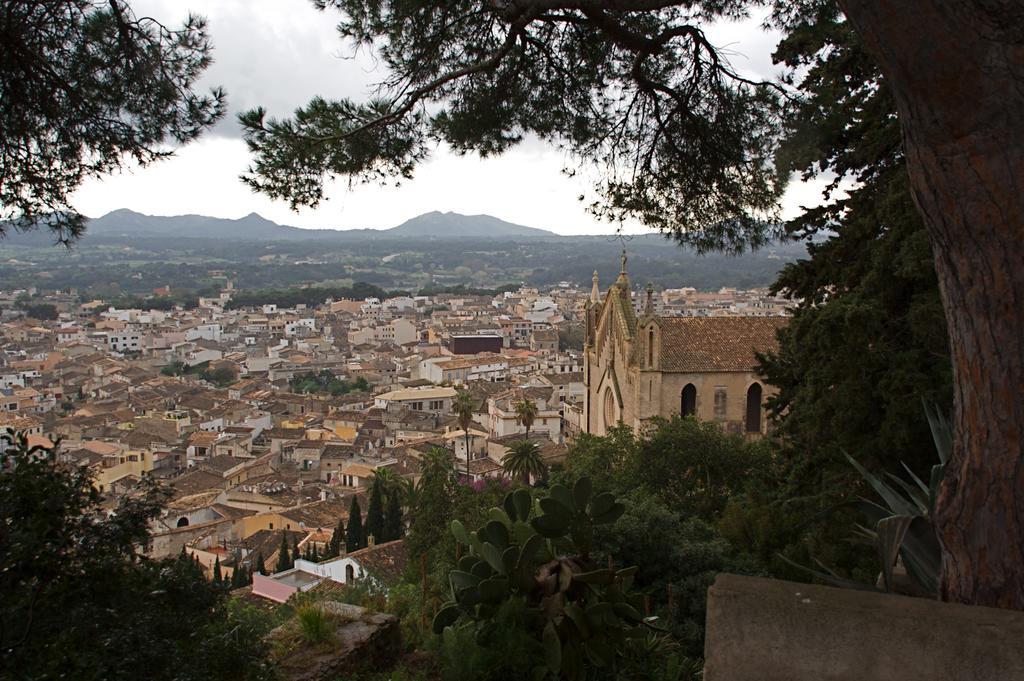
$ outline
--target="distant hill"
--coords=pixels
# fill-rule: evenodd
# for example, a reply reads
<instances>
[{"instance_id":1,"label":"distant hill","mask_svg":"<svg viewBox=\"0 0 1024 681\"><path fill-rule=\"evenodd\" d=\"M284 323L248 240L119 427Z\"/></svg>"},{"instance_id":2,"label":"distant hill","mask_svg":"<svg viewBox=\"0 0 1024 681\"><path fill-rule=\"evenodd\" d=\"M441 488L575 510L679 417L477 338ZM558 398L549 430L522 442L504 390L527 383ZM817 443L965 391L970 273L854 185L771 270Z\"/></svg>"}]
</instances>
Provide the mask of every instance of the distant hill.
<instances>
[{"instance_id":1,"label":"distant hill","mask_svg":"<svg viewBox=\"0 0 1024 681\"><path fill-rule=\"evenodd\" d=\"M497 238L509 239L519 239L556 238L560 236L549 231L510 223L489 215L464 215L452 212L433 211L413 218L396 227L383 231L383 235L390 237L430 239Z\"/></svg>"},{"instance_id":2,"label":"distant hill","mask_svg":"<svg viewBox=\"0 0 1024 681\"><path fill-rule=\"evenodd\" d=\"M253 213L237 219L226 219L197 215L169 216L149 216L126 209L121 209L88 221L86 239L89 235L108 237L174 237L215 239L284 240L322 238L325 232L336 233L331 230L310 230L280 225Z\"/></svg>"},{"instance_id":3,"label":"distant hill","mask_svg":"<svg viewBox=\"0 0 1024 681\"><path fill-rule=\"evenodd\" d=\"M307 229L277 224L255 213L236 219L217 218L199 215L167 216L149 216L126 209L119 209L98 218L89 220L85 240L92 236L110 239L156 237L154 238L243 239L250 241L287 241L369 239L402 239L435 240L477 238L490 239L541 239L560 238L557 234L544 230L513 224L488 215L464 215L451 212L443 213L435 211L415 217L395 227L386 230L356 229L351 230Z\"/></svg>"}]
</instances>

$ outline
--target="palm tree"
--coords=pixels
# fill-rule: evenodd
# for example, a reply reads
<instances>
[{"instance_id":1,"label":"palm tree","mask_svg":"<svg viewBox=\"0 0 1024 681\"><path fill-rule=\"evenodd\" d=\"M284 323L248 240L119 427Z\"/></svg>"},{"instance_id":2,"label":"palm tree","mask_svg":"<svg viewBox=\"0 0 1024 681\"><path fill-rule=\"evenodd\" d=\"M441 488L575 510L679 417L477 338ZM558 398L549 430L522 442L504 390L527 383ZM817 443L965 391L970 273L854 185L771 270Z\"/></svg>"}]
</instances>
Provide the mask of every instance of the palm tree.
<instances>
[{"instance_id":1,"label":"palm tree","mask_svg":"<svg viewBox=\"0 0 1024 681\"><path fill-rule=\"evenodd\" d=\"M508 451L504 456L501 463L504 470L510 477L519 477L525 485L529 486L531 476L538 477L544 474L545 466L538 445L534 442L527 440L521 440L510 443Z\"/></svg>"},{"instance_id":2,"label":"palm tree","mask_svg":"<svg viewBox=\"0 0 1024 681\"><path fill-rule=\"evenodd\" d=\"M518 424L524 425L526 430L525 439L529 439L530 430L538 414L538 410L535 402L524 395L514 406Z\"/></svg>"},{"instance_id":3,"label":"palm tree","mask_svg":"<svg viewBox=\"0 0 1024 681\"><path fill-rule=\"evenodd\" d=\"M393 468L383 467L374 470L374 483L380 485L381 491L385 496L389 496L396 490L401 494L402 481Z\"/></svg>"},{"instance_id":4,"label":"palm tree","mask_svg":"<svg viewBox=\"0 0 1024 681\"><path fill-rule=\"evenodd\" d=\"M459 425L464 433L466 449L466 470L467 480L470 476L470 461L471 457L469 428L473 421L473 416L476 405L474 400L468 391L463 390L458 392L454 400L452 410L456 416Z\"/></svg>"},{"instance_id":5,"label":"palm tree","mask_svg":"<svg viewBox=\"0 0 1024 681\"><path fill-rule=\"evenodd\" d=\"M405 509L410 510L416 506L420 489L420 485L412 478L400 478L399 493Z\"/></svg>"}]
</instances>

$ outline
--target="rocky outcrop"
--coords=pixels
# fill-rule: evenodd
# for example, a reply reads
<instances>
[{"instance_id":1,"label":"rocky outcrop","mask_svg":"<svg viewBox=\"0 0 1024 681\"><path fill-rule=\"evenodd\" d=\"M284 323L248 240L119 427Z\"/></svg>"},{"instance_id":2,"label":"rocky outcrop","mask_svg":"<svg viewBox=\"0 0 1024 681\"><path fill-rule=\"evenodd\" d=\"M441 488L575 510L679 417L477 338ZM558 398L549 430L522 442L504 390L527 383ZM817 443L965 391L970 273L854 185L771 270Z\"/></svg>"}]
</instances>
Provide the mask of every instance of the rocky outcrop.
<instances>
[{"instance_id":1,"label":"rocky outcrop","mask_svg":"<svg viewBox=\"0 0 1024 681\"><path fill-rule=\"evenodd\" d=\"M401 635L398 617L375 612L357 606L327 601L321 605L334 625L334 634L323 643L313 644L304 641L295 621L291 621L272 631L268 638L279 675L286 681L327 681L362 671L377 671L390 669L401 654Z\"/></svg>"}]
</instances>

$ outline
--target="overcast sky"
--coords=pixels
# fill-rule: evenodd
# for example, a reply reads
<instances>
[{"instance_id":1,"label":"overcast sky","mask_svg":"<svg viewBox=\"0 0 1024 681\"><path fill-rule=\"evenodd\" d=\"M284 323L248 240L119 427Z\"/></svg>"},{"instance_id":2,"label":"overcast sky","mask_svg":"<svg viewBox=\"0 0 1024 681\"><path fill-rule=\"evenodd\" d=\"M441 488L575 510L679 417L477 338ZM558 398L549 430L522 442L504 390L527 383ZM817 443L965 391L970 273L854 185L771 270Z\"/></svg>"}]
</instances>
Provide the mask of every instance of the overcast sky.
<instances>
[{"instance_id":1,"label":"overcast sky","mask_svg":"<svg viewBox=\"0 0 1024 681\"><path fill-rule=\"evenodd\" d=\"M152 215L200 214L233 219L254 212L281 224L323 228L389 228L419 214L433 210L491 214L508 221L567 234L611 233L616 226L594 220L576 198L592 188L584 177L568 178L561 171L568 160L559 152L534 140L496 158L460 157L441 148L417 170L414 179L397 186L364 185L350 188L343 182L334 183L321 207L293 212L285 203L254 194L237 179L250 161L235 118L237 113L261 104L274 116L286 116L314 96L364 98L383 75L367 54L353 56L352 47L341 42L336 33L337 13L316 11L309 0L131 0L138 16L151 16L163 22L178 23L191 11L207 17L216 59L204 77L203 86L221 85L228 94L228 112L225 119L198 141L180 149L172 159L85 184L75 195L75 208L94 218L121 207ZM713 42L729 49L734 68L748 75L771 77L774 72L769 56L778 37L764 31L756 18L744 22L718 25L708 32ZM819 201L820 188L794 183L783 201L785 213Z\"/></svg>"}]
</instances>

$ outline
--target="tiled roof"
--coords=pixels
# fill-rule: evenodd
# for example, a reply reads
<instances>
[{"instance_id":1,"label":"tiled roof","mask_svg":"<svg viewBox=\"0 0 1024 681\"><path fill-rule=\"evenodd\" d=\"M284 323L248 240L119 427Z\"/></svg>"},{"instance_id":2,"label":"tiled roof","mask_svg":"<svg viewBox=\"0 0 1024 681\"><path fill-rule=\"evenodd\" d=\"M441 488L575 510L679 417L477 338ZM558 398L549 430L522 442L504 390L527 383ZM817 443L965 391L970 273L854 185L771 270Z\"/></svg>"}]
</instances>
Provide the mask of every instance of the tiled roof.
<instances>
[{"instance_id":1,"label":"tiled roof","mask_svg":"<svg viewBox=\"0 0 1024 681\"><path fill-rule=\"evenodd\" d=\"M336 526L339 518L348 518L348 511L350 498L319 501L295 508L280 512L281 516L302 524L305 531L309 531L315 528L332 528ZM361 499L364 508L366 508L365 499Z\"/></svg>"},{"instance_id":2,"label":"tiled roof","mask_svg":"<svg viewBox=\"0 0 1024 681\"><path fill-rule=\"evenodd\" d=\"M755 352L765 352L777 349L776 331L784 326L789 319L785 317L681 317L657 319L661 327L660 360L659 366L662 371L677 372L714 372L751 371L757 366Z\"/></svg>"},{"instance_id":3,"label":"tiled roof","mask_svg":"<svg viewBox=\"0 0 1024 681\"><path fill-rule=\"evenodd\" d=\"M359 565L388 584L397 582L404 571L408 559L408 555L402 539L372 546L347 554L347 557L357 561Z\"/></svg>"}]
</instances>

